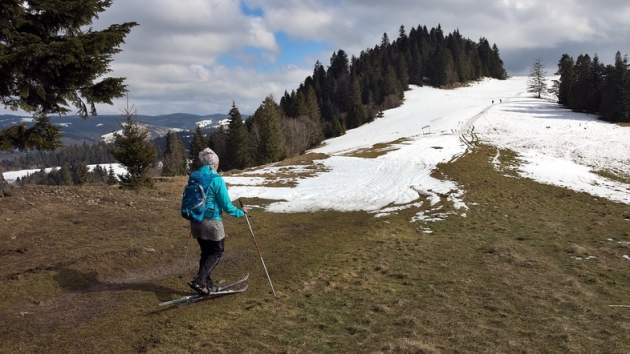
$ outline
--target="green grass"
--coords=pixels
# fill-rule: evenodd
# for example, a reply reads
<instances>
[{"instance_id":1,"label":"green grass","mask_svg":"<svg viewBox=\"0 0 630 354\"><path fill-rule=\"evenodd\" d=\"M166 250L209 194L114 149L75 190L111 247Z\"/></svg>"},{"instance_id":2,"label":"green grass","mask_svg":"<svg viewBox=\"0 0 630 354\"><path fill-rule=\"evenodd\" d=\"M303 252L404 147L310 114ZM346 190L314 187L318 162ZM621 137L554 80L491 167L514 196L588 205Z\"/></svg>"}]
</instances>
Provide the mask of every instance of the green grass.
<instances>
[{"instance_id":1,"label":"green grass","mask_svg":"<svg viewBox=\"0 0 630 354\"><path fill-rule=\"evenodd\" d=\"M472 153L439 168L436 175L456 180L466 190L467 216L424 225L409 223L413 209L379 220L365 213L333 212L278 214L253 211L253 225L279 297L272 296L243 221L230 219L225 223L228 234L226 258L217 271L218 278L231 279L250 271L250 289L243 294L165 310L156 307L158 303L181 295L196 263L196 245L188 237L186 223L176 214L183 178L158 184L156 189L139 193L71 187L58 192L48 187L30 187L12 198L0 200L0 229L6 230L0 242L4 286L0 290L0 318L4 324L0 333L0 352L104 352L196 353L207 352L375 352L491 352L588 352L626 353L630 351L630 310L608 305L629 304L630 276L623 254L630 254L630 224L624 219L629 207L581 193L503 175L489 164L497 151L483 146ZM85 198L99 198L99 205L89 206ZM433 234L423 234L422 229L431 227ZM577 260L588 254L596 259Z\"/></svg>"}]
</instances>

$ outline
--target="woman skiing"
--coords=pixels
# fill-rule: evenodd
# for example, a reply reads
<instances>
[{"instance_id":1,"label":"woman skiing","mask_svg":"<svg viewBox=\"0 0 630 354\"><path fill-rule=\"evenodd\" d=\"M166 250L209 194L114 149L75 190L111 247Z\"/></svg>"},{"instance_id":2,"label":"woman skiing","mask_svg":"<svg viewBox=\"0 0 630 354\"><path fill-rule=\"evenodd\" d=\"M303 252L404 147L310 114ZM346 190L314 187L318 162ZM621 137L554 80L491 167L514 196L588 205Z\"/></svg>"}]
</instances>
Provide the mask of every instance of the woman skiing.
<instances>
[{"instance_id":1,"label":"woman skiing","mask_svg":"<svg viewBox=\"0 0 630 354\"><path fill-rule=\"evenodd\" d=\"M191 221L191 233L199 244L201 253L198 272L195 278L187 284L198 293L205 295L217 290L211 279L211 273L221 260L224 250L225 233L221 215L223 211L237 218L243 217L248 212L248 208L239 209L233 205L229 196L225 182L217 172L219 164L219 158L213 150L207 148L200 152L198 156L201 166L198 170L192 172L189 178L189 184L193 181L204 188L206 200L206 209L202 222Z\"/></svg>"}]
</instances>

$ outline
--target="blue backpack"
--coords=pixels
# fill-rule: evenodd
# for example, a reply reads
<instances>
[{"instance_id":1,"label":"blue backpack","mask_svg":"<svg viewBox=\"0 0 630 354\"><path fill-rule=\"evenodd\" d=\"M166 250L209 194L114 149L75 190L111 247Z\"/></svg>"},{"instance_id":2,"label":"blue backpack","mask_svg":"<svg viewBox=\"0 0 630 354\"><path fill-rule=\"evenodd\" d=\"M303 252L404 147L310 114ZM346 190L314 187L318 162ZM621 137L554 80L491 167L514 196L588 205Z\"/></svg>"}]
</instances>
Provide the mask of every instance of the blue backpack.
<instances>
[{"instance_id":1,"label":"blue backpack","mask_svg":"<svg viewBox=\"0 0 630 354\"><path fill-rule=\"evenodd\" d=\"M181 209L181 215L186 219L199 223L203 221L207 210L207 199L206 192L198 180L191 178L184 190L182 198Z\"/></svg>"}]
</instances>

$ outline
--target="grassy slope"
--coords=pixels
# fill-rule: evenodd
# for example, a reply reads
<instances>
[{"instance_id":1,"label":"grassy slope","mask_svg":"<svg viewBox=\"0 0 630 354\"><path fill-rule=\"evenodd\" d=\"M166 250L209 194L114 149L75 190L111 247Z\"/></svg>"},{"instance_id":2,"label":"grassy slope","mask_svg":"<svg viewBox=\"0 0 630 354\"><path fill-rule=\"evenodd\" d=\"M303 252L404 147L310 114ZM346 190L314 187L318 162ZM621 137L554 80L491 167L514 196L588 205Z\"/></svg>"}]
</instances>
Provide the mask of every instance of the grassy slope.
<instances>
[{"instance_id":1,"label":"grassy slope","mask_svg":"<svg viewBox=\"0 0 630 354\"><path fill-rule=\"evenodd\" d=\"M254 211L254 226L280 297L273 299L242 221L229 220L226 258L218 271L221 278L231 279L247 271L251 272L250 289L246 294L212 300L190 306L159 311L156 303L182 294L195 262L196 246L186 235L188 227L176 213L183 179L158 184L158 189L138 194L112 189L103 191L92 187L56 189L30 186L14 198L0 199L0 251L2 287L0 291L0 352L294 352L311 351L334 352L443 352L630 352L630 309L609 307L610 303L629 305L630 263L620 256L630 253L630 210L627 206L496 172L488 163L496 152L484 146L475 152L443 167L438 171L463 184L470 209L466 218L456 217L429 226L435 232L424 235L422 226L408 223L413 211L379 220L363 213L270 214ZM588 260L575 260L588 254L598 258Z\"/></svg>"}]
</instances>

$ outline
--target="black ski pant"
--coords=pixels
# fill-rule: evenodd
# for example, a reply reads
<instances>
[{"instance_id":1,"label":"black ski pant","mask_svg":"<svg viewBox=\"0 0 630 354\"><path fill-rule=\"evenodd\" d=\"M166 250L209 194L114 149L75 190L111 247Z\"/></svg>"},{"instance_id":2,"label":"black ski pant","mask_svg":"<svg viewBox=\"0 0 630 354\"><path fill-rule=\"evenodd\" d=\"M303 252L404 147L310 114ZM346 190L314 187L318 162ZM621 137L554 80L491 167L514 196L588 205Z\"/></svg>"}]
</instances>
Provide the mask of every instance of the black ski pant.
<instances>
[{"instance_id":1,"label":"black ski pant","mask_svg":"<svg viewBox=\"0 0 630 354\"><path fill-rule=\"evenodd\" d=\"M199 264L199 268L196 281L199 285L206 286L212 286L211 273L213 270L219 263L222 257L224 250L224 240L217 241L205 240L197 238L200 247L201 253Z\"/></svg>"}]
</instances>

